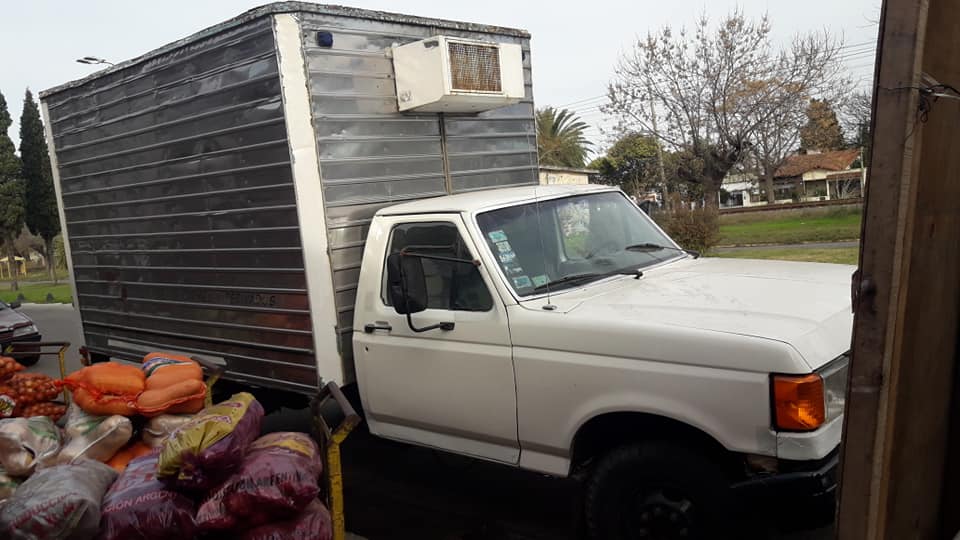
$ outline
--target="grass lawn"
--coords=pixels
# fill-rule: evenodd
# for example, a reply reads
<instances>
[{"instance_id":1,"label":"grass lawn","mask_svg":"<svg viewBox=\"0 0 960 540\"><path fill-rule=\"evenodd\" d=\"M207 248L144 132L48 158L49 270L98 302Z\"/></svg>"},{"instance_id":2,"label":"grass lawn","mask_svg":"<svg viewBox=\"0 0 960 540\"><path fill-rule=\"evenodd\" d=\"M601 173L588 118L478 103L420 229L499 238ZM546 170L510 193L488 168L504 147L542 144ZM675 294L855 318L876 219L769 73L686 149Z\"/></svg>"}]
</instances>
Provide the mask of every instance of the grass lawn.
<instances>
[{"instance_id":1,"label":"grass lawn","mask_svg":"<svg viewBox=\"0 0 960 540\"><path fill-rule=\"evenodd\" d=\"M19 291L13 291L9 290L9 283L4 283L0 292L0 301L9 303L15 301L21 293L24 297L23 303L47 303L47 294L51 292L54 298L53 303L70 303L72 300L72 295L69 283L61 283L57 285L49 284L39 284L21 283Z\"/></svg>"},{"instance_id":2,"label":"grass lawn","mask_svg":"<svg viewBox=\"0 0 960 540\"><path fill-rule=\"evenodd\" d=\"M806 216L737 222L720 222L720 245L783 244L810 242L825 242L858 239L860 234L860 211L836 212L820 216Z\"/></svg>"},{"instance_id":3,"label":"grass lawn","mask_svg":"<svg viewBox=\"0 0 960 540\"><path fill-rule=\"evenodd\" d=\"M794 261L803 261L857 265L859 248L852 247L850 248L797 248L740 250L717 253L710 256L729 258L760 259L770 259Z\"/></svg>"}]
</instances>

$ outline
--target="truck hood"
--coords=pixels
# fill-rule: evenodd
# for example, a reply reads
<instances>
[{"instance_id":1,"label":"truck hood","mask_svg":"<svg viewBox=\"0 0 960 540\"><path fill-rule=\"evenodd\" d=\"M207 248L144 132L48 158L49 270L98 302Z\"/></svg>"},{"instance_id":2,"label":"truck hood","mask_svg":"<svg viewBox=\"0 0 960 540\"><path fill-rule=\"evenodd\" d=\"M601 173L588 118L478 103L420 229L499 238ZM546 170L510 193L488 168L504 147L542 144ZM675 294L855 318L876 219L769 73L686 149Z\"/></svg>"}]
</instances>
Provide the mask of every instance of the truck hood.
<instances>
[{"instance_id":1,"label":"truck hood","mask_svg":"<svg viewBox=\"0 0 960 540\"><path fill-rule=\"evenodd\" d=\"M0 308L0 334L2 334L10 331L17 327L29 325L32 321L27 317L3 304Z\"/></svg>"},{"instance_id":2,"label":"truck hood","mask_svg":"<svg viewBox=\"0 0 960 540\"><path fill-rule=\"evenodd\" d=\"M794 348L813 371L849 349L853 320L850 301L851 276L856 267L846 265L738 259L702 258L683 260L647 271L640 279L624 278L592 287L586 287L563 299L568 315L578 319L628 321L767 339L782 342Z\"/></svg>"}]
</instances>

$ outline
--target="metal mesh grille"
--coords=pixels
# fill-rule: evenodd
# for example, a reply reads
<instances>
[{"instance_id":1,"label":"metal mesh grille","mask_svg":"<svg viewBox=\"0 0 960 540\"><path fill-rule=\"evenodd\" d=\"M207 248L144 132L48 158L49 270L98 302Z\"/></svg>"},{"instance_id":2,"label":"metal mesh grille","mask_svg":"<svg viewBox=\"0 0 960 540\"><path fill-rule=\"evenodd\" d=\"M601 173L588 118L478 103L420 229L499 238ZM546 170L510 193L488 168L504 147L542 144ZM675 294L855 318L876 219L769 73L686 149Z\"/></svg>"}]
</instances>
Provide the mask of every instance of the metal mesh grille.
<instances>
[{"instance_id":1,"label":"metal mesh grille","mask_svg":"<svg viewBox=\"0 0 960 540\"><path fill-rule=\"evenodd\" d=\"M499 52L497 47L465 43L449 42L449 56L453 90L473 92L501 92L501 85Z\"/></svg>"}]
</instances>

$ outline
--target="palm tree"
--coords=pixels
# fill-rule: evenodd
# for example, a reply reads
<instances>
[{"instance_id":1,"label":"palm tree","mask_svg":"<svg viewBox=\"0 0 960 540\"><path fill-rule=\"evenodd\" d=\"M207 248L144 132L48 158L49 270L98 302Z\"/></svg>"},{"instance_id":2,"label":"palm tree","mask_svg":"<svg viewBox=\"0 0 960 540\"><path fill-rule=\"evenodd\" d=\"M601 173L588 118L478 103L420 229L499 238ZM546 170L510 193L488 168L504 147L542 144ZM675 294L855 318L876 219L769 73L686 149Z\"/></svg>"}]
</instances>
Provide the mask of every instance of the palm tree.
<instances>
[{"instance_id":1,"label":"palm tree","mask_svg":"<svg viewBox=\"0 0 960 540\"><path fill-rule=\"evenodd\" d=\"M552 107L547 107L536 111L538 147L539 160L542 165L548 165L566 167L584 167L588 149L593 145L583 135L588 126L567 109L556 109Z\"/></svg>"}]
</instances>

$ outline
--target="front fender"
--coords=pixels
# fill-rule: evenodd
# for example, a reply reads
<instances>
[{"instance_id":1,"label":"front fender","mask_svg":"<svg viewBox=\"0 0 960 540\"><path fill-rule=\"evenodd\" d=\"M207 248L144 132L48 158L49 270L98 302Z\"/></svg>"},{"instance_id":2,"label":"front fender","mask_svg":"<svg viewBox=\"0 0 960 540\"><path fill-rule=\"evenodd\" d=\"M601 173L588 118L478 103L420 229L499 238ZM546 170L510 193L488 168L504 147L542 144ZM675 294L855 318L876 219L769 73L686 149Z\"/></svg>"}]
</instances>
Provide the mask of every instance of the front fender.
<instances>
[{"instance_id":1,"label":"front fender","mask_svg":"<svg viewBox=\"0 0 960 540\"><path fill-rule=\"evenodd\" d=\"M769 380L766 374L708 367L567 352L517 348L515 352L518 394L518 433L522 450L521 465L555 474L568 474L574 438L581 427L596 416L617 412L630 412L651 414L686 424L710 436L729 451L776 455L776 436L770 429ZM636 433L641 440L646 434Z\"/></svg>"}]
</instances>

